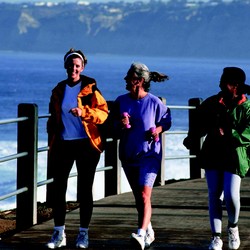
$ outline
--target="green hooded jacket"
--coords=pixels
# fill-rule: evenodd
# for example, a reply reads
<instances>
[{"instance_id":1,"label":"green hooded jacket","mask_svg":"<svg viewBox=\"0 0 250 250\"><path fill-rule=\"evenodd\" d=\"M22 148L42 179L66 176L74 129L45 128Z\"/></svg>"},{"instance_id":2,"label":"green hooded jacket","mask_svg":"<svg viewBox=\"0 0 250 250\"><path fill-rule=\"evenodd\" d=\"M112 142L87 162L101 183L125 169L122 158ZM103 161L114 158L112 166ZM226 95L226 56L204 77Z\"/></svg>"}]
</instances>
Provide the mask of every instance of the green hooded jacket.
<instances>
[{"instance_id":1,"label":"green hooded jacket","mask_svg":"<svg viewBox=\"0 0 250 250\"><path fill-rule=\"evenodd\" d=\"M199 159L201 168L208 169L219 169L233 173L243 177L247 174L250 164L250 102L245 95L242 95L241 99L229 107L225 105L221 93L210 97L205 100L198 109L199 121L198 128L200 136L205 136L205 139L198 159Z\"/></svg>"}]
</instances>

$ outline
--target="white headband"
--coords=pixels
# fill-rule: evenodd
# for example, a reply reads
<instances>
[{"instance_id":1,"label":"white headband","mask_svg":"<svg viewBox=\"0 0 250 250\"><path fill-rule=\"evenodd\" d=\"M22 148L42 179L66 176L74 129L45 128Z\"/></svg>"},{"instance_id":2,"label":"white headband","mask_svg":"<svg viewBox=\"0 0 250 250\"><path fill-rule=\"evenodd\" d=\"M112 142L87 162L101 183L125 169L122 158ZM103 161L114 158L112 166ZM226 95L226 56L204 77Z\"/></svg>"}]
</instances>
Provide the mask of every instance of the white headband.
<instances>
[{"instance_id":1,"label":"white headband","mask_svg":"<svg viewBox=\"0 0 250 250\"><path fill-rule=\"evenodd\" d=\"M65 63L69 57L73 55L76 55L81 58L81 59L84 63L84 60L81 54L80 54L76 52L71 52L73 53L68 54L64 61Z\"/></svg>"}]
</instances>

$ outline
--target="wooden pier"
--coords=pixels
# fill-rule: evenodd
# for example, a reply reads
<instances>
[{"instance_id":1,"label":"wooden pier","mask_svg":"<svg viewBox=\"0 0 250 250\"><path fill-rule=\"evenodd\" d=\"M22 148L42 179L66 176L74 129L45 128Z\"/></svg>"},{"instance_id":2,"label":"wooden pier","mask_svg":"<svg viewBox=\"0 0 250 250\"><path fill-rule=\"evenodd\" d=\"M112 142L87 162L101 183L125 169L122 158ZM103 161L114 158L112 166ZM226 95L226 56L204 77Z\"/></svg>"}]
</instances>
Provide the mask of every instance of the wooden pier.
<instances>
[{"instance_id":1,"label":"wooden pier","mask_svg":"<svg viewBox=\"0 0 250 250\"><path fill-rule=\"evenodd\" d=\"M153 211L152 222L156 235L156 239L150 248L152 250L156 249L173 250L185 249L190 250L207 250L210 239L210 232L208 212L207 188L205 179L195 179L171 183L164 186L155 187L153 191L152 201ZM108 249L113 250L124 249L136 249L131 244L129 239L132 232L136 230L137 215L134 203L134 199L131 192L118 195L110 196L95 202L94 210L89 232L90 242L89 249ZM53 228L53 219L46 222L32 227L0 241L0 249L11 249L34 250L45 249L45 243L50 239ZM241 211L239 223L241 242L240 250L250 250L250 177L246 177L242 182L241 197ZM67 247L63 249L75 249L75 240L77 235L79 224L79 210L77 209L67 213L66 222ZM223 249L228 249L227 242L227 235L226 231L227 223L226 211L224 209L223 226L223 234L222 236L224 244Z\"/></svg>"}]
</instances>

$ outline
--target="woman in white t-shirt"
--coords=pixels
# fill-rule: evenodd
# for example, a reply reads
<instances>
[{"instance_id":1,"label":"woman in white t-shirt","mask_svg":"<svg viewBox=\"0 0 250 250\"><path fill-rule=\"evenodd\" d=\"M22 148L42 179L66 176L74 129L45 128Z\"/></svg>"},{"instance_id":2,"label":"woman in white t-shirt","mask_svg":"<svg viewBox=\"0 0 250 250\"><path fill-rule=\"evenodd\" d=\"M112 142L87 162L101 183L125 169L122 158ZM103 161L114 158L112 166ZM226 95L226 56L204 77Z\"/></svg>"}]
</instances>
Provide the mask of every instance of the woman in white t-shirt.
<instances>
[{"instance_id":1,"label":"woman in white t-shirt","mask_svg":"<svg viewBox=\"0 0 250 250\"><path fill-rule=\"evenodd\" d=\"M75 162L78 174L78 191L77 195L80 206L80 224L79 233L76 242L76 248L87 248L89 243L88 240L88 229L92 214L93 208L93 202L92 189L96 168L100 158L100 155L103 150L103 145L100 132L98 128L98 124L102 124L107 119L108 113L108 106L97 86L95 79L89 77L81 74L87 64L87 60L84 54L79 50L70 49L64 56L64 66L67 72L68 78L58 83L52 91L49 108L50 116L47 127L49 138L49 147L50 145L48 165L52 171L51 177L54 179L53 186L54 195L53 200L54 232L51 239L47 244L48 248L52 249L66 246L65 222L66 208L66 194L68 178L74 162Z\"/></svg>"}]
</instances>

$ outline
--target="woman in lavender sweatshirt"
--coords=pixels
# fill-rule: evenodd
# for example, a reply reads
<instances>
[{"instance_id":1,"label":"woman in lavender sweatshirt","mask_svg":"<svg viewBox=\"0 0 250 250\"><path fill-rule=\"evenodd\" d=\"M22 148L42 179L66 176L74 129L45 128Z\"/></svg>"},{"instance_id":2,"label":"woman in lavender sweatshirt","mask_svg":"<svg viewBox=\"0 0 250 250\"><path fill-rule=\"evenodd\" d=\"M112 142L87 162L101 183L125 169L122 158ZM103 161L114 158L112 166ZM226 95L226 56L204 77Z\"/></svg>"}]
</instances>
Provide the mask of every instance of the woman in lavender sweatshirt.
<instances>
[{"instance_id":1,"label":"woman in lavender sweatshirt","mask_svg":"<svg viewBox=\"0 0 250 250\"><path fill-rule=\"evenodd\" d=\"M154 231L152 227L151 220L152 209L151 206L151 198L152 190L156 177L161 165L162 151L161 138L159 135L171 127L171 115L170 110L160 99L149 92L151 81L160 82L168 79L168 76L157 72L150 72L147 66L141 63L133 63L127 73L125 78L126 84L126 89L130 92L118 97L115 101L112 113L115 120L115 126L117 134L120 140L119 147L119 156L125 173L134 195L136 206L138 213L138 229L136 233L132 233L131 240L142 249L149 247L155 238Z\"/></svg>"}]
</instances>

